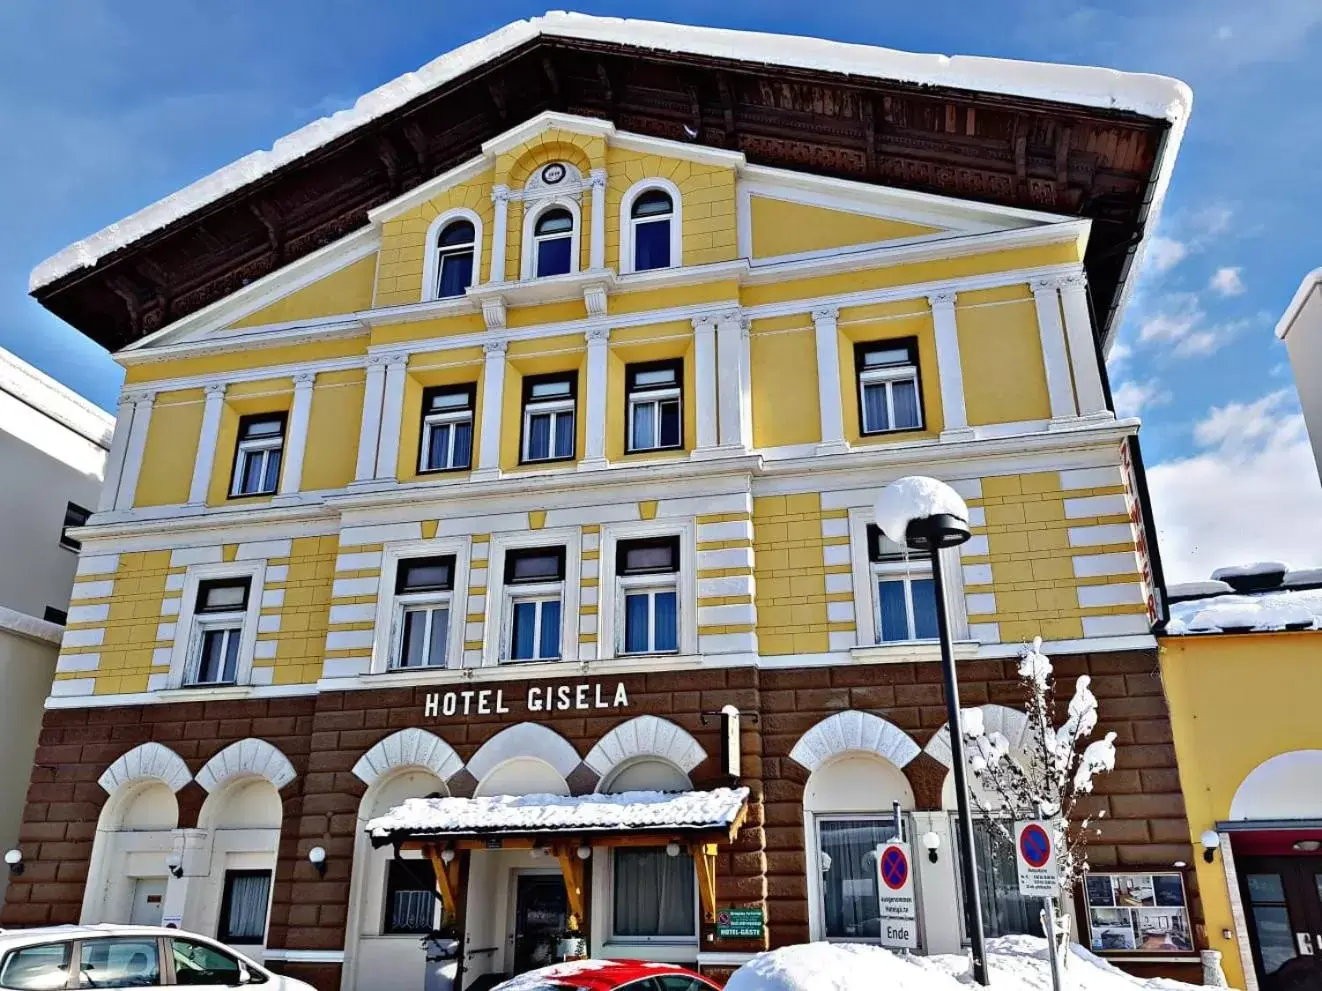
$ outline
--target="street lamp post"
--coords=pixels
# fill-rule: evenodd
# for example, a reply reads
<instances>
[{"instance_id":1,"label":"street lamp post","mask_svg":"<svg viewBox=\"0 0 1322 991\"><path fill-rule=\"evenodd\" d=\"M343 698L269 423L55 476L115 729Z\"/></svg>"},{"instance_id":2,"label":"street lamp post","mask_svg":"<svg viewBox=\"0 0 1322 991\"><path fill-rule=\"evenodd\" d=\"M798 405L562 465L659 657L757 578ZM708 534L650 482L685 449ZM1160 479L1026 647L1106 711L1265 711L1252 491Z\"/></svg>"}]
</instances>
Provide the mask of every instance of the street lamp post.
<instances>
[{"instance_id":1,"label":"street lamp post","mask_svg":"<svg viewBox=\"0 0 1322 991\"><path fill-rule=\"evenodd\" d=\"M884 505L885 495L878 502L878 523L885 532L882 509L888 509L892 528L901 532L908 548L930 554L957 808L958 854L964 900L964 913L971 946L972 974L976 984L989 986L979 889L975 863L973 827L966 776L966 763L956 671L954 663L950 625L945 596L945 577L940 553L942 549L962 544L970 538L966 507L954 491L942 483L927 478L907 478L894 483L897 498ZM887 534L898 543L895 534Z\"/></svg>"}]
</instances>

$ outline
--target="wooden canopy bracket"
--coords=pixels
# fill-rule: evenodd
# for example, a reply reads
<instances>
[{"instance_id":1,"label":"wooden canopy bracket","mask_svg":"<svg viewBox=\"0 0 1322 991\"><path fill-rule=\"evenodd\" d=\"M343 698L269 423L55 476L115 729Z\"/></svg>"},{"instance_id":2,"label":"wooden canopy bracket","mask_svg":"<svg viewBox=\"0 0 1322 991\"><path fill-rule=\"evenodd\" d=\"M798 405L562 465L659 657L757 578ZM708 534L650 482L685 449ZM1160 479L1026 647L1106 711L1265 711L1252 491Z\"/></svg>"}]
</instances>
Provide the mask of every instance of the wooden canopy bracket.
<instances>
[{"instance_id":1,"label":"wooden canopy bracket","mask_svg":"<svg viewBox=\"0 0 1322 991\"><path fill-rule=\"evenodd\" d=\"M587 919L584 894L584 862L577 857L577 846L558 846L553 849L562 871L570 912L568 927L571 931L577 930Z\"/></svg>"},{"instance_id":2,"label":"wooden canopy bracket","mask_svg":"<svg viewBox=\"0 0 1322 991\"><path fill-rule=\"evenodd\" d=\"M718 847L714 844L694 844L689 847L697 870L699 894L704 922L714 924L716 920L716 895L715 858Z\"/></svg>"},{"instance_id":3,"label":"wooden canopy bracket","mask_svg":"<svg viewBox=\"0 0 1322 991\"><path fill-rule=\"evenodd\" d=\"M458 919L458 881L459 865L457 856L449 865L445 863L435 845L429 845L424 848L426 855L431 862L436 880L437 892L445 908L448 921Z\"/></svg>"}]
</instances>

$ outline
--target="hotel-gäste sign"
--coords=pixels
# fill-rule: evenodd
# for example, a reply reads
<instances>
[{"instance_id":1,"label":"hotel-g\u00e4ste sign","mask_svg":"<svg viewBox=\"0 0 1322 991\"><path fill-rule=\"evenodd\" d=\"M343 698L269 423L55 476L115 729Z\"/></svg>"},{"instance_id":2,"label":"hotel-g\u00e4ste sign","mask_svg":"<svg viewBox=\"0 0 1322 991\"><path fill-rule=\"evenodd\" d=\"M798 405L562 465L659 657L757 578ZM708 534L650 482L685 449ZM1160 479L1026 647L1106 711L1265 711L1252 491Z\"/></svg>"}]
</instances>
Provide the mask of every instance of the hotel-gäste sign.
<instances>
[{"instance_id":1,"label":"hotel-g\u00e4ste sign","mask_svg":"<svg viewBox=\"0 0 1322 991\"><path fill-rule=\"evenodd\" d=\"M610 710L628 707L630 703L624 683L585 683L529 686L526 690L498 688L464 689L427 693L424 702L424 718L441 718L507 714L520 708L530 713L546 713L560 711Z\"/></svg>"}]
</instances>

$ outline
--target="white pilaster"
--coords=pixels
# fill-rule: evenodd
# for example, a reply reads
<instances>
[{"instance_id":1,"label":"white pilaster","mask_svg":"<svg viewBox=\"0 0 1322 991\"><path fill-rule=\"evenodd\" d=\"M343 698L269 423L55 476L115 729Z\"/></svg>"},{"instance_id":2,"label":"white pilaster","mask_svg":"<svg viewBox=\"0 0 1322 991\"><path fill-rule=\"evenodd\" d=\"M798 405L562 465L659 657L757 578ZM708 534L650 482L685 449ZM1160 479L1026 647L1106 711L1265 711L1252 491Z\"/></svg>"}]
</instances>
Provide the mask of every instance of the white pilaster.
<instances>
[{"instance_id":1,"label":"white pilaster","mask_svg":"<svg viewBox=\"0 0 1322 991\"><path fill-rule=\"evenodd\" d=\"M821 439L817 449L819 453L839 453L848 449L844 433L838 346L838 309L833 307L814 309L812 315L815 330Z\"/></svg>"},{"instance_id":2,"label":"white pilaster","mask_svg":"<svg viewBox=\"0 0 1322 991\"><path fill-rule=\"evenodd\" d=\"M205 403L188 500L190 506L205 506L214 465L225 394L227 387L225 383L210 383L205 386Z\"/></svg>"},{"instance_id":3,"label":"white pilaster","mask_svg":"<svg viewBox=\"0 0 1322 991\"><path fill-rule=\"evenodd\" d=\"M396 478L401 428L402 411L408 356L403 354L387 356L382 403L380 434L378 444L375 476L377 480L392 480Z\"/></svg>"},{"instance_id":4,"label":"white pilaster","mask_svg":"<svg viewBox=\"0 0 1322 991\"><path fill-rule=\"evenodd\" d=\"M97 512L106 512L114 508L123 473L125 456L134 414L134 398L132 394L121 394L117 410L116 421L107 458L103 483L97 508Z\"/></svg>"},{"instance_id":5,"label":"white pilaster","mask_svg":"<svg viewBox=\"0 0 1322 991\"><path fill-rule=\"evenodd\" d=\"M355 482L368 482L374 477L377 458L377 450L379 438L386 367L384 358L378 354L368 358L364 395L364 401L355 473Z\"/></svg>"},{"instance_id":6,"label":"white pilaster","mask_svg":"<svg viewBox=\"0 0 1322 991\"><path fill-rule=\"evenodd\" d=\"M695 357L696 413L697 433L695 451L710 450L717 446L718 434L716 326L715 317L705 316L692 319L695 335Z\"/></svg>"},{"instance_id":7,"label":"white pilaster","mask_svg":"<svg viewBox=\"0 0 1322 991\"><path fill-rule=\"evenodd\" d=\"M1093 333L1091 316L1086 295L1086 283L1083 274L1065 277L1060 287L1066 334L1068 339L1080 416L1109 417Z\"/></svg>"},{"instance_id":8,"label":"white pilaster","mask_svg":"<svg viewBox=\"0 0 1322 991\"><path fill-rule=\"evenodd\" d=\"M508 205L510 197L510 189L504 185L496 185L491 192L494 205L494 216L492 228L492 236L490 270L490 282L499 283L505 280L506 251L508 228Z\"/></svg>"},{"instance_id":9,"label":"white pilaster","mask_svg":"<svg viewBox=\"0 0 1322 991\"><path fill-rule=\"evenodd\" d=\"M737 310L716 317L718 376L719 443L724 448L745 448L751 447L751 418L749 414L751 403L751 373L749 367L749 343L747 337L747 322Z\"/></svg>"},{"instance_id":10,"label":"white pilaster","mask_svg":"<svg viewBox=\"0 0 1322 991\"><path fill-rule=\"evenodd\" d=\"M473 479L498 477L500 468L500 448L502 411L504 394L505 360L508 344L507 340L497 340L484 343L485 361L481 415L481 429L477 469L472 474Z\"/></svg>"},{"instance_id":11,"label":"white pilaster","mask_svg":"<svg viewBox=\"0 0 1322 991\"><path fill-rule=\"evenodd\" d=\"M606 467L605 442L607 411L607 383L610 328L592 328L586 332L587 346L587 359L586 394L583 407L586 427L585 455L578 465L579 470L588 470Z\"/></svg>"},{"instance_id":12,"label":"white pilaster","mask_svg":"<svg viewBox=\"0 0 1322 991\"><path fill-rule=\"evenodd\" d=\"M279 491L281 495L298 493L301 488L301 481L316 372L301 372L294 375L294 395L287 426L284 461Z\"/></svg>"},{"instance_id":13,"label":"white pilaster","mask_svg":"<svg viewBox=\"0 0 1322 991\"><path fill-rule=\"evenodd\" d=\"M132 509L145 449L155 396L155 391L145 391L132 395L134 407L129 438L126 445L124 464L114 509L119 510Z\"/></svg>"},{"instance_id":14,"label":"white pilaster","mask_svg":"<svg viewBox=\"0 0 1322 991\"><path fill-rule=\"evenodd\" d=\"M938 368L944 423L941 439L966 439L972 437L972 430L968 427L955 309L956 294L952 292L929 294L928 300L932 310L938 361Z\"/></svg>"},{"instance_id":15,"label":"white pilaster","mask_svg":"<svg viewBox=\"0 0 1322 991\"><path fill-rule=\"evenodd\" d=\"M1060 282L1056 279L1038 279L1031 283L1035 304L1050 404L1052 422L1074 418L1076 409L1060 308L1059 293Z\"/></svg>"},{"instance_id":16,"label":"white pilaster","mask_svg":"<svg viewBox=\"0 0 1322 991\"><path fill-rule=\"evenodd\" d=\"M589 269L596 271L605 267L605 220L607 172L603 169L593 169L589 175L591 202Z\"/></svg>"}]
</instances>

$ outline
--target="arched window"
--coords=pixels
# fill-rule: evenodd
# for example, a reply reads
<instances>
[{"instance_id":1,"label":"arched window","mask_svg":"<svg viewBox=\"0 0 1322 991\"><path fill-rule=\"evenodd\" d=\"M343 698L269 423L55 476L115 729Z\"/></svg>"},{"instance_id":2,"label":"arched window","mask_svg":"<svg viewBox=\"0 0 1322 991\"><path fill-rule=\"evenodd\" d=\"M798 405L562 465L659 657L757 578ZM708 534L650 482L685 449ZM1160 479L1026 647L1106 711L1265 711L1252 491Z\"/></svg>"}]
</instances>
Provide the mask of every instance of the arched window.
<instances>
[{"instance_id":1,"label":"arched window","mask_svg":"<svg viewBox=\"0 0 1322 991\"><path fill-rule=\"evenodd\" d=\"M440 233L437 242L437 284L436 299L462 296L473 280L476 234L474 226L470 221L460 219L447 224Z\"/></svg>"},{"instance_id":2,"label":"arched window","mask_svg":"<svg viewBox=\"0 0 1322 991\"><path fill-rule=\"evenodd\" d=\"M633 230L634 256L633 271L644 271L669 267L671 263L671 230L674 208L671 196L663 190L653 188L634 199L630 213Z\"/></svg>"},{"instance_id":3,"label":"arched window","mask_svg":"<svg viewBox=\"0 0 1322 991\"><path fill-rule=\"evenodd\" d=\"M566 274L572 270L572 254L574 226L574 217L568 209L561 207L554 207L543 213L537 220L534 230L534 272L536 277L542 277Z\"/></svg>"}]
</instances>

